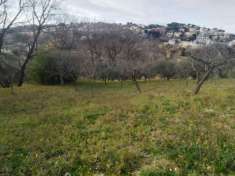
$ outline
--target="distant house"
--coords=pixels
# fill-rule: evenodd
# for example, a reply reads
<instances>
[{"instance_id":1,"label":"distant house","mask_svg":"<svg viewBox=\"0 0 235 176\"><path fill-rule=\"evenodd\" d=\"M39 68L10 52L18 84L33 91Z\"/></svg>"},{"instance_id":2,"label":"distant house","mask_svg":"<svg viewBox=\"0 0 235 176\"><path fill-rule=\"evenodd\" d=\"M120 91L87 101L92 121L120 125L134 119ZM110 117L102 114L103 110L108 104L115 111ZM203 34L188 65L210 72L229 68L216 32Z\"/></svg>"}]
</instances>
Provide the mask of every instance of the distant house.
<instances>
[{"instance_id":1,"label":"distant house","mask_svg":"<svg viewBox=\"0 0 235 176\"><path fill-rule=\"evenodd\" d=\"M214 43L212 39L212 35L208 32L204 31L205 32L201 32L197 37L195 41L197 44L206 45L208 45Z\"/></svg>"},{"instance_id":2,"label":"distant house","mask_svg":"<svg viewBox=\"0 0 235 176\"><path fill-rule=\"evenodd\" d=\"M168 44L173 45L175 45L177 43L175 39L172 39L168 41Z\"/></svg>"},{"instance_id":3,"label":"distant house","mask_svg":"<svg viewBox=\"0 0 235 176\"><path fill-rule=\"evenodd\" d=\"M189 32L193 33L192 32L194 33L199 30L197 29L199 28L191 27L189 28Z\"/></svg>"},{"instance_id":4,"label":"distant house","mask_svg":"<svg viewBox=\"0 0 235 176\"><path fill-rule=\"evenodd\" d=\"M174 32L167 32L166 36L169 38L173 38L174 34Z\"/></svg>"},{"instance_id":5,"label":"distant house","mask_svg":"<svg viewBox=\"0 0 235 176\"><path fill-rule=\"evenodd\" d=\"M183 34L181 33L183 32L175 32L174 34L174 38L181 38Z\"/></svg>"},{"instance_id":6,"label":"distant house","mask_svg":"<svg viewBox=\"0 0 235 176\"><path fill-rule=\"evenodd\" d=\"M234 40L230 42L227 44L231 47L235 47L235 40Z\"/></svg>"},{"instance_id":7,"label":"distant house","mask_svg":"<svg viewBox=\"0 0 235 176\"><path fill-rule=\"evenodd\" d=\"M182 41L179 39L170 39L168 42L169 45L175 45L180 43Z\"/></svg>"}]
</instances>

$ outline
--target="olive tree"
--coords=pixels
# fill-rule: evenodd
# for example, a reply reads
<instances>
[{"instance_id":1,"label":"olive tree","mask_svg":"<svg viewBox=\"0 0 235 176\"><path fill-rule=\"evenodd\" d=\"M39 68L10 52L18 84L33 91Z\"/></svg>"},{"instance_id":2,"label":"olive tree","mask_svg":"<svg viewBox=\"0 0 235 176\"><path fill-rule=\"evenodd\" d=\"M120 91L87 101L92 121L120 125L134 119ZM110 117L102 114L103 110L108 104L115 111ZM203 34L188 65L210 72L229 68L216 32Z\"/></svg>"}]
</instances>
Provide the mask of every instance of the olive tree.
<instances>
[{"instance_id":1,"label":"olive tree","mask_svg":"<svg viewBox=\"0 0 235 176\"><path fill-rule=\"evenodd\" d=\"M215 70L222 68L227 68L223 66L225 66L231 63L234 59L234 50L228 46L224 44L217 43L215 44L200 47L195 49L191 49L189 52L189 56L191 57L192 61L204 68L205 71L200 75L203 75L199 78L195 88L193 92L195 95L198 94L202 86L205 82Z\"/></svg>"}]
</instances>

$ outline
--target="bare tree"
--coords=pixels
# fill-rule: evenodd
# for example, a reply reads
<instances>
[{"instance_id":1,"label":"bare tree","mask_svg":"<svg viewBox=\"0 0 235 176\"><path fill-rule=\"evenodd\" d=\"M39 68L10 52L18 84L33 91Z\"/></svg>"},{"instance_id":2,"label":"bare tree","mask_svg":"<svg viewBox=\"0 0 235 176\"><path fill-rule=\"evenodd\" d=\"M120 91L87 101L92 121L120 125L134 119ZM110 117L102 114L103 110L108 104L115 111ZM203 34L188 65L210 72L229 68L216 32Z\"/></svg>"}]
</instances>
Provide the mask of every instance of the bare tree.
<instances>
[{"instance_id":1,"label":"bare tree","mask_svg":"<svg viewBox=\"0 0 235 176\"><path fill-rule=\"evenodd\" d=\"M24 82L25 76L25 71L27 66L29 62L34 56L36 51L39 38L45 27L45 26L50 18L53 14L53 10L55 9L56 1L54 0L29 0L29 9L31 10L32 16L31 23L32 21L33 27L33 34L32 38L27 44L28 47L26 55L24 62L21 67L19 79L18 86L22 86Z\"/></svg>"},{"instance_id":2,"label":"bare tree","mask_svg":"<svg viewBox=\"0 0 235 176\"><path fill-rule=\"evenodd\" d=\"M69 16L67 16L63 15L59 22L55 27L55 31L51 32L53 37L51 41L52 42L54 47L57 51L57 58L58 56L57 63L57 68L59 72L60 78L60 84L63 85L64 83L64 78L66 74L72 70L74 70L74 67L78 68L77 63L74 58L74 56L76 53L77 46L79 42L80 34L77 29L76 25L72 23L73 22L68 23L69 19ZM70 64L73 63L75 64Z\"/></svg>"},{"instance_id":3,"label":"bare tree","mask_svg":"<svg viewBox=\"0 0 235 176\"><path fill-rule=\"evenodd\" d=\"M14 7L17 9L15 13L14 14L10 14L10 11L14 8L9 6L9 4L13 2L12 1L6 0L1 0L0 3L0 29L1 27L0 36L0 53L2 53L2 51L4 43L4 39L7 33L14 24L20 15L23 11L26 6L26 2L23 0L17 0L17 7Z\"/></svg>"},{"instance_id":4,"label":"bare tree","mask_svg":"<svg viewBox=\"0 0 235 176\"><path fill-rule=\"evenodd\" d=\"M85 39L83 40L83 44L86 57L88 60L86 63L86 68L90 78L94 79L96 76L96 69L97 64L101 62L101 59L103 55L104 49L104 44L103 46L104 38L104 30L102 25L98 25L94 23L87 23L83 24L84 35Z\"/></svg>"},{"instance_id":5,"label":"bare tree","mask_svg":"<svg viewBox=\"0 0 235 176\"><path fill-rule=\"evenodd\" d=\"M103 45L104 43L104 56L105 60L106 72L103 76L104 81L105 79L105 85L107 81L107 80L114 79L114 77L118 75L117 69L118 67L117 62L118 64L118 59L122 52L124 48L123 45L125 39L123 35L124 30L119 26L113 26L113 28L105 34L104 40ZM119 73L120 75L120 72Z\"/></svg>"},{"instance_id":6,"label":"bare tree","mask_svg":"<svg viewBox=\"0 0 235 176\"><path fill-rule=\"evenodd\" d=\"M0 6L4 5L7 1L8 0L0 0Z\"/></svg>"},{"instance_id":7,"label":"bare tree","mask_svg":"<svg viewBox=\"0 0 235 176\"><path fill-rule=\"evenodd\" d=\"M50 31L49 29L49 36L52 36L51 42L55 48L63 50L69 49L68 50L74 49L76 48L78 43L79 37L81 37L80 33L77 29L76 23L75 25L72 20L73 20L71 16L64 14L62 14L55 18L56 22L56 24L52 26L54 30Z\"/></svg>"},{"instance_id":8,"label":"bare tree","mask_svg":"<svg viewBox=\"0 0 235 176\"><path fill-rule=\"evenodd\" d=\"M217 69L222 68L226 65L228 65L233 60L234 54L234 50L226 45L224 44L214 44L212 45L204 46L190 51L190 57L192 58L193 62L195 62L205 68L205 71L199 79L195 88L194 92L193 92L195 95L198 94L202 86L209 77L213 71Z\"/></svg>"},{"instance_id":9,"label":"bare tree","mask_svg":"<svg viewBox=\"0 0 235 176\"><path fill-rule=\"evenodd\" d=\"M139 44L140 44L142 40L141 39L138 35L139 34L134 33L131 31L127 31L126 30L123 44L124 46L123 55L123 59L126 60L126 64L128 64L128 72L131 73L132 77L131 75L132 80L136 87L136 88L140 94L142 92L139 84L137 80L137 74L139 71L139 66L141 66L140 62L143 58L144 59L142 54L143 54L142 50Z\"/></svg>"},{"instance_id":10,"label":"bare tree","mask_svg":"<svg viewBox=\"0 0 235 176\"><path fill-rule=\"evenodd\" d=\"M13 1L9 0L1 0L0 3L0 57L0 65L3 65L0 69L1 74L0 79L0 85L5 88L7 88L11 87L13 91L13 84L17 71L18 68L13 64L12 63L13 59L16 63L17 59L9 54L5 53L3 53L4 43L5 38L11 28L16 22L19 17L22 13L26 5L26 4L24 0L17 0L15 6L11 6L12 3L13 5ZM3 72L5 73L3 75L2 71Z\"/></svg>"}]
</instances>

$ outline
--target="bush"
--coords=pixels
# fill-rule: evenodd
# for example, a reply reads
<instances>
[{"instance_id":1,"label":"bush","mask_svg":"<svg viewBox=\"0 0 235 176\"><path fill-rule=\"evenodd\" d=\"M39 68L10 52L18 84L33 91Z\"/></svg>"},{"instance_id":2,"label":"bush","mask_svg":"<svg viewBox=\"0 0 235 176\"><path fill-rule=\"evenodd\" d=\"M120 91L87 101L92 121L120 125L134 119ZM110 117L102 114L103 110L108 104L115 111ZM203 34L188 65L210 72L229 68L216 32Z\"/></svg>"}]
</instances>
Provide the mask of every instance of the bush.
<instances>
[{"instance_id":1,"label":"bush","mask_svg":"<svg viewBox=\"0 0 235 176\"><path fill-rule=\"evenodd\" d=\"M177 76L178 78L182 78L185 79L190 77L192 78L196 78L196 74L192 67L192 63L191 62L187 60L184 60L176 64L176 70Z\"/></svg>"},{"instance_id":2,"label":"bush","mask_svg":"<svg viewBox=\"0 0 235 176\"><path fill-rule=\"evenodd\" d=\"M12 83L16 80L16 76L19 70L19 61L17 57L15 55L7 53L2 53L0 56L0 85L5 88L10 87Z\"/></svg>"},{"instance_id":3,"label":"bush","mask_svg":"<svg viewBox=\"0 0 235 176\"><path fill-rule=\"evenodd\" d=\"M52 50L50 51L43 51L39 52L32 62L29 68L28 73L30 80L32 80L42 84L47 84L51 85L62 84L71 83L76 81L78 77L79 73L79 65L77 60L74 54L69 51L64 51Z\"/></svg>"},{"instance_id":4,"label":"bush","mask_svg":"<svg viewBox=\"0 0 235 176\"><path fill-rule=\"evenodd\" d=\"M235 78L235 61L231 62L230 64L220 68L215 71L216 76L218 76L220 78Z\"/></svg>"},{"instance_id":5,"label":"bush","mask_svg":"<svg viewBox=\"0 0 235 176\"><path fill-rule=\"evenodd\" d=\"M158 73L161 77L162 78L169 80L169 79L173 78L176 74L176 69L175 64L169 61L163 60L159 62L158 63L155 67L153 67L151 71L152 75L157 75Z\"/></svg>"}]
</instances>

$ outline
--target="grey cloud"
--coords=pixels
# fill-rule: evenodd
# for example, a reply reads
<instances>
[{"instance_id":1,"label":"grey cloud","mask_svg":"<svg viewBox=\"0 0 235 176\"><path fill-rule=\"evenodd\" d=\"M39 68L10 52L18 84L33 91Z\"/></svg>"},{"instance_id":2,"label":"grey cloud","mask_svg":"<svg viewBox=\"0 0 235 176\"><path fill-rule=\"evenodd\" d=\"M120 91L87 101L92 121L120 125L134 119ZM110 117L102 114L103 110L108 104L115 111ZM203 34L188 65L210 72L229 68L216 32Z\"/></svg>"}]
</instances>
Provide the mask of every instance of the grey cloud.
<instances>
[{"instance_id":1,"label":"grey cloud","mask_svg":"<svg viewBox=\"0 0 235 176\"><path fill-rule=\"evenodd\" d=\"M111 22L126 22L131 21L144 24L151 23L161 23L159 24L168 23L174 21L187 23L191 23L211 27L218 27L223 28L230 32L235 32L235 25L233 25L233 21L235 18L235 11L233 10L235 6L235 1L233 0L167 0L67 0L63 5L64 9L69 13L76 16L85 17L92 19L101 20Z\"/></svg>"}]
</instances>

